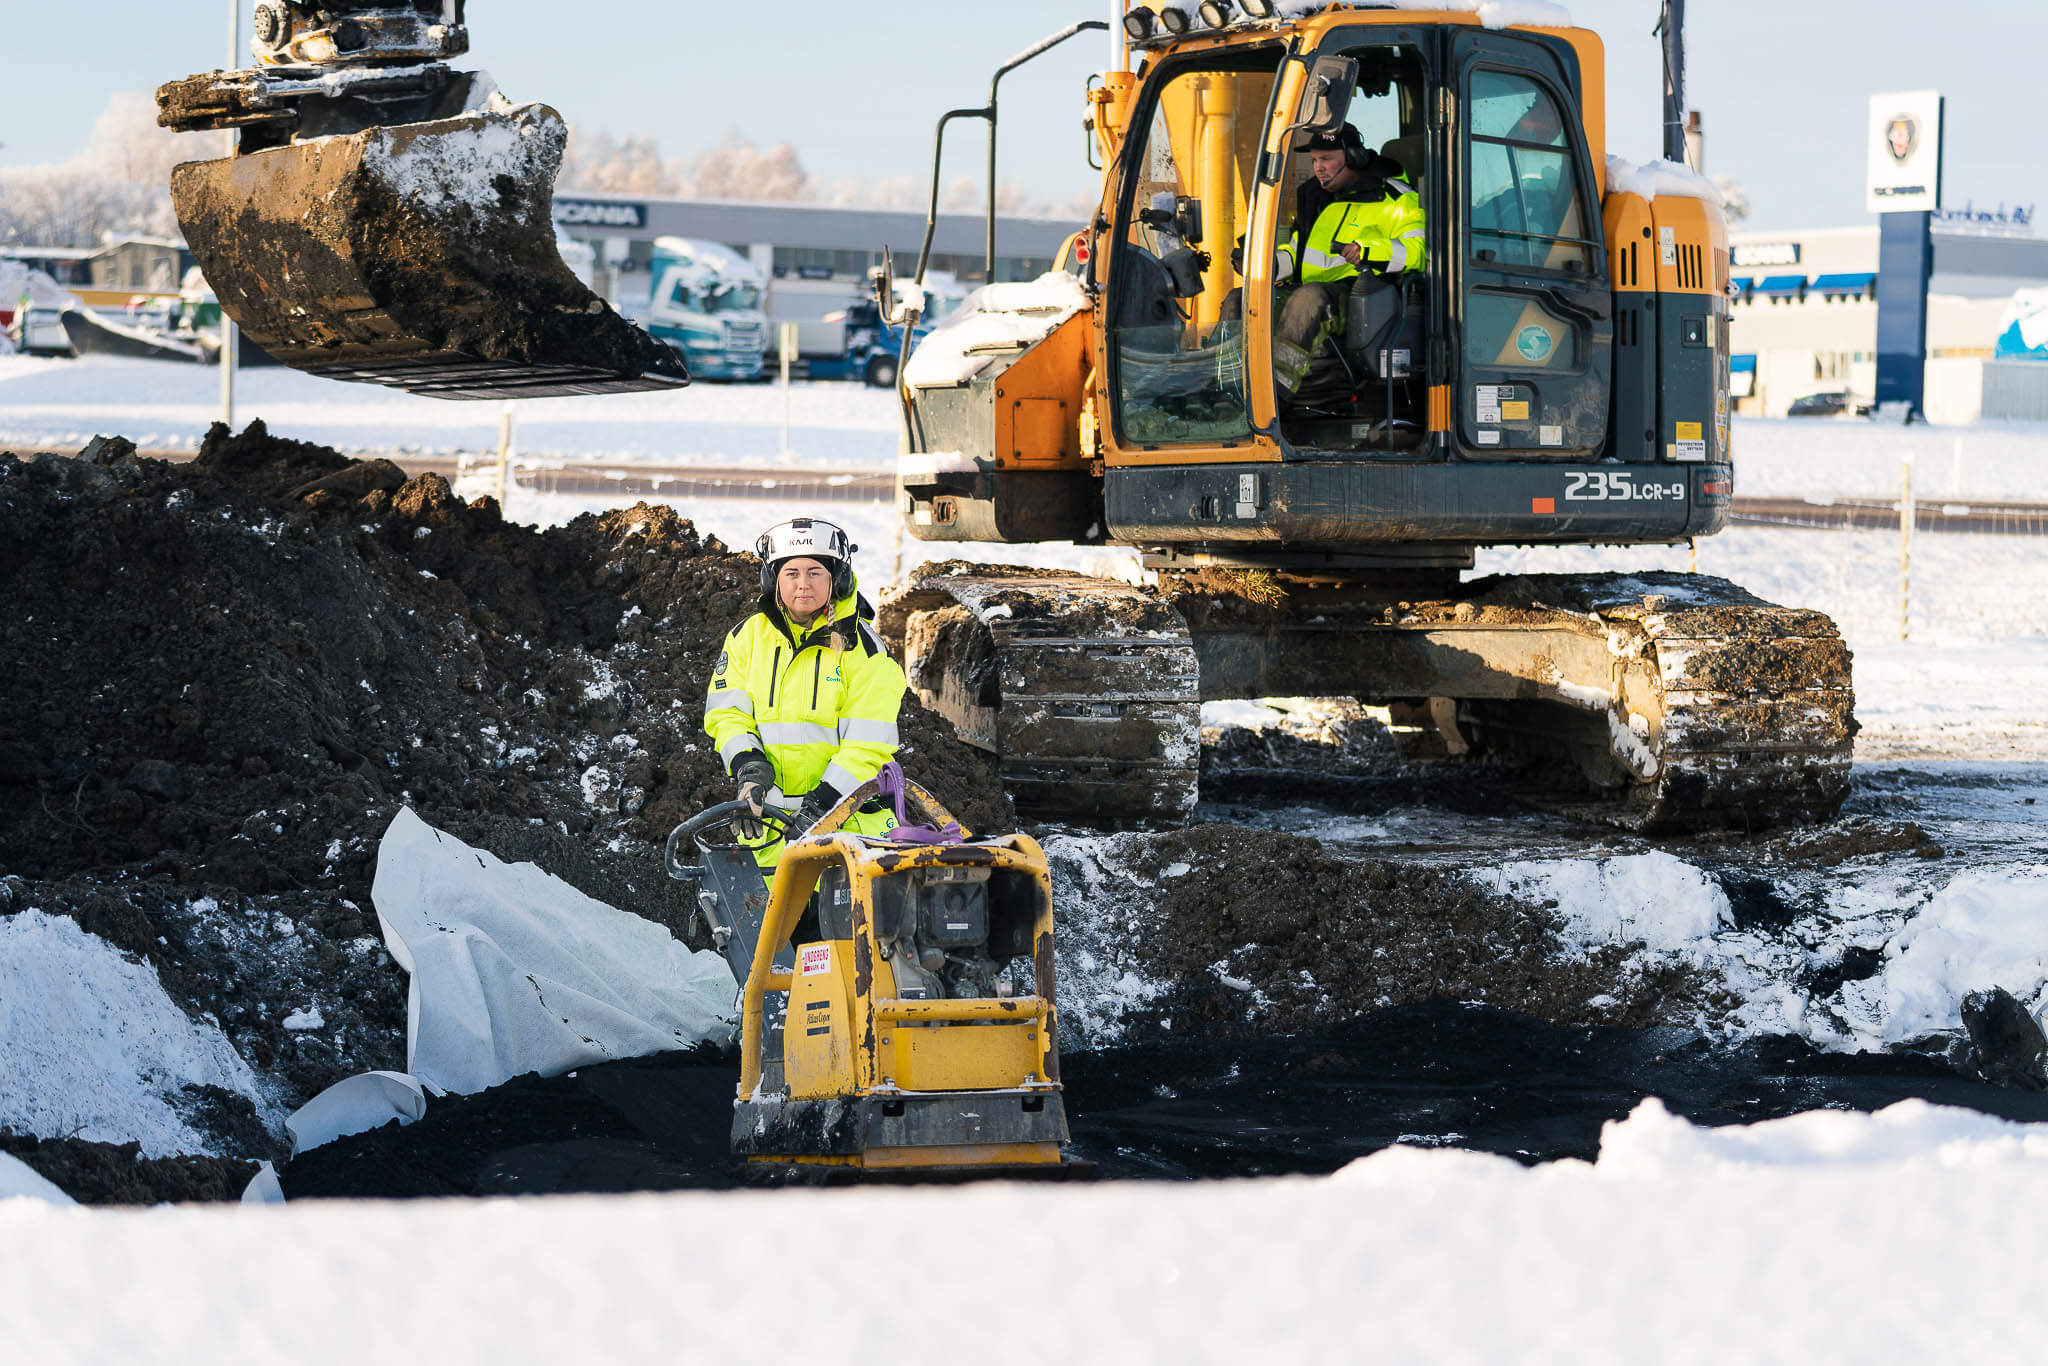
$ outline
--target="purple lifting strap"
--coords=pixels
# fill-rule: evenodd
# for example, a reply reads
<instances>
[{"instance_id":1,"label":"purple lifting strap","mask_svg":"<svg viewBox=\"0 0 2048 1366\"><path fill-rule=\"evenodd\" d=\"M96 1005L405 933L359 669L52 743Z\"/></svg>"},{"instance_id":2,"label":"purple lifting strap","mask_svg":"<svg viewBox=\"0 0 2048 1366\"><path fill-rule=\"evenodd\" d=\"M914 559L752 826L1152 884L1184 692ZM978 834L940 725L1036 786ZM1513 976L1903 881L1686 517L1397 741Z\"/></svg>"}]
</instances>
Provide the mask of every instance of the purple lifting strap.
<instances>
[{"instance_id":1,"label":"purple lifting strap","mask_svg":"<svg viewBox=\"0 0 2048 1366\"><path fill-rule=\"evenodd\" d=\"M906 825L905 798L905 779L899 764L892 760L879 768L875 779L879 796L892 801L898 825L885 837L896 842L931 844L955 844L963 842L963 832L958 822L950 819L942 828L935 829L928 825Z\"/></svg>"}]
</instances>

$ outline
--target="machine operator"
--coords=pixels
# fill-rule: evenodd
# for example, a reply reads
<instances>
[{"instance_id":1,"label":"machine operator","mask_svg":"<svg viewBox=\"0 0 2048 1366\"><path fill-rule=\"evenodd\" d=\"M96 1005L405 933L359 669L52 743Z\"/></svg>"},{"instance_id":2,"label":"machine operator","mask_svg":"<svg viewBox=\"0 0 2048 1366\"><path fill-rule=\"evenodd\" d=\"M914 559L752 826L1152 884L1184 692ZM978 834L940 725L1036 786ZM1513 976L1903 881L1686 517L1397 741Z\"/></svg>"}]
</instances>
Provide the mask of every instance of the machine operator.
<instances>
[{"instance_id":1,"label":"machine operator","mask_svg":"<svg viewBox=\"0 0 2048 1366\"><path fill-rule=\"evenodd\" d=\"M756 818L769 804L796 815L792 831L805 831L894 757L899 743L898 714L907 687L904 673L869 626L874 610L859 593L850 556L855 549L842 529L819 518L799 518L770 527L757 541L762 589L757 609L729 631L709 682L703 726ZM881 802L870 802L852 813L842 828L859 834L882 835L895 826L894 814ZM742 822L741 836L755 846L757 863L772 870L784 844L757 819Z\"/></svg>"},{"instance_id":2,"label":"machine operator","mask_svg":"<svg viewBox=\"0 0 2048 1366\"><path fill-rule=\"evenodd\" d=\"M1276 383L1284 400L1294 396L1320 351L1344 333L1347 300L1356 278L1365 273L1390 278L1425 267L1424 218L1420 198L1396 161L1366 149L1356 128L1348 123L1335 133L1315 133L1296 146L1309 154L1312 174L1297 189L1294 226L1277 250L1276 273L1281 298L1273 342Z\"/></svg>"}]
</instances>

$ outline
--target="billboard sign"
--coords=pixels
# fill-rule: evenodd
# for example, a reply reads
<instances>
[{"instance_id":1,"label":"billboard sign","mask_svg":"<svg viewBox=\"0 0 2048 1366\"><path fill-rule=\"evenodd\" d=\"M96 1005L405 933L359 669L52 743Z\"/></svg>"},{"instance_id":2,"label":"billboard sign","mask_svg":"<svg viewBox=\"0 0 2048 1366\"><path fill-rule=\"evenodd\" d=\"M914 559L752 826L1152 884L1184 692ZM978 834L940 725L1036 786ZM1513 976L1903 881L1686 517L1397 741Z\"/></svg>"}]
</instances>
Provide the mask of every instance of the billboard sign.
<instances>
[{"instance_id":1,"label":"billboard sign","mask_svg":"<svg viewBox=\"0 0 2048 1366\"><path fill-rule=\"evenodd\" d=\"M571 199L555 199L553 206L553 218L556 223L572 227L594 227L644 229L647 224L647 206L643 204Z\"/></svg>"},{"instance_id":2,"label":"billboard sign","mask_svg":"<svg viewBox=\"0 0 2048 1366\"><path fill-rule=\"evenodd\" d=\"M1867 138L1867 209L1877 213L1934 211L1939 208L1941 191L1943 98L1939 91L1928 90L1875 95L1870 98Z\"/></svg>"}]
</instances>

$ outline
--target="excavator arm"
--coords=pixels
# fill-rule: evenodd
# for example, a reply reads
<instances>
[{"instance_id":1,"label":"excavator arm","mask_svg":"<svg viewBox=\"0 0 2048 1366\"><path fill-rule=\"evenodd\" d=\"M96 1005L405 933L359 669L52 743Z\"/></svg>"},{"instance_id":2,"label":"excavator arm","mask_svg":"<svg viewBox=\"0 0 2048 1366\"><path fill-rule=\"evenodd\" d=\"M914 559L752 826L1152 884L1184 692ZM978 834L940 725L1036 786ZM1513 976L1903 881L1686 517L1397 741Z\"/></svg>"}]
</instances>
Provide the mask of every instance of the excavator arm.
<instances>
[{"instance_id":1,"label":"excavator arm","mask_svg":"<svg viewBox=\"0 0 2048 1366\"><path fill-rule=\"evenodd\" d=\"M159 123L176 131L237 130L234 155L180 164L172 173L172 199L186 238L223 307L249 338L288 366L333 378L378 383L444 398L496 399L670 388L689 382L680 354L621 317L567 268L555 247L551 195L568 133L560 115L544 104L511 104L486 73L458 71L445 63L469 50L463 0L416 0L409 4L257 0L250 69L201 73L159 88Z\"/></svg>"}]
</instances>

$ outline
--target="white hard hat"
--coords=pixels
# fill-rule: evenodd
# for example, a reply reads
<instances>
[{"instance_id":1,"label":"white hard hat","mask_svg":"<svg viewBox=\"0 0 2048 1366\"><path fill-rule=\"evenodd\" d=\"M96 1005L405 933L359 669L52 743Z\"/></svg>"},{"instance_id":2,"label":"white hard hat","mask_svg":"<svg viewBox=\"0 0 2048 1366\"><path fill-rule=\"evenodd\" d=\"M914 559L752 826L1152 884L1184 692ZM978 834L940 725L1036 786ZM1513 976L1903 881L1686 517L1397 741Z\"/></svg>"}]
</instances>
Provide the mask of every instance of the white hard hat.
<instances>
[{"instance_id":1,"label":"white hard hat","mask_svg":"<svg viewBox=\"0 0 2048 1366\"><path fill-rule=\"evenodd\" d=\"M757 540L756 551L761 560L763 591L771 590L774 577L783 562L793 558L815 558L834 572L835 592L842 596L847 589L840 587L841 580L850 580L852 555L857 549L842 528L821 519L798 518L770 527Z\"/></svg>"}]
</instances>

